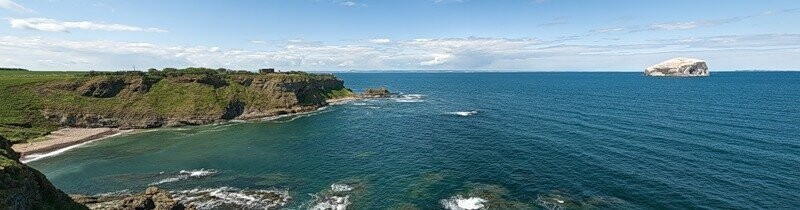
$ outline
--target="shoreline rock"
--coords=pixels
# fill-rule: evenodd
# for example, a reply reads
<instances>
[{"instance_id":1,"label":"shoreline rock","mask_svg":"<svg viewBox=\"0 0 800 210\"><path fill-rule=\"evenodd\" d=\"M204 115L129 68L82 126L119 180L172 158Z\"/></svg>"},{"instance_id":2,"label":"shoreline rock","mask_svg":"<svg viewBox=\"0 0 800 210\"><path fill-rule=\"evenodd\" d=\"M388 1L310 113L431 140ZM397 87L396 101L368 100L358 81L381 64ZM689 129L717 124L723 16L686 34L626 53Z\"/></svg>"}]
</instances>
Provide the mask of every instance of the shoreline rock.
<instances>
[{"instance_id":1,"label":"shoreline rock","mask_svg":"<svg viewBox=\"0 0 800 210\"><path fill-rule=\"evenodd\" d=\"M153 209L174 210L195 209L195 206L191 204L184 204L174 199L170 193L160 188L151 186L146 189L144 193L133 195L119 195L97 196L73 195L70 197L76 202L84 205L91 209Z\"/></svg>"},{"instance_id":2,"label":"shoreline rock","mask_svg":"<svg viewBox=\"0 0 800 210\"><path fill-rule=\"evenodd\" d=\"M20 162L20 156L12 150L10 142L0 135L0 209L88 209L72 200L68 195L54 187L52 183L48 181L42 173Z\"/></svg>"},{"instance_id":3,"label":"shoreline rock","mask_svg":"<svg viewBox=\"0 0 800 210\"><path fill-rule=\"evenodd\" d=\"M702 60L691 58L685 58L682 57L670 59L649 67L645 69L645 75L648 76L709 76L708 69L706 62Z\"/></svg>"}]
</instances>

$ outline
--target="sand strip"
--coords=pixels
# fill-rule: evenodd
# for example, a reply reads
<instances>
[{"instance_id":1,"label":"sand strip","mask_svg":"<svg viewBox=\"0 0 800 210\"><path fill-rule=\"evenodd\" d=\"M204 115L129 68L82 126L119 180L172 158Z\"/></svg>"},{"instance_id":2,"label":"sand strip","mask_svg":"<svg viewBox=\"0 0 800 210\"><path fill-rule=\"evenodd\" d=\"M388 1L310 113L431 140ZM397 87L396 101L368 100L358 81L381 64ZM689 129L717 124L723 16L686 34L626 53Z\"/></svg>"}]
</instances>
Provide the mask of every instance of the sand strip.
<instances>
[{"instance_id":1,"label":"sand strip","mask_svg":"<svg viewBox=\"0 0 800 210\"><path fill-rule=\"evenodd\" d=\"M120 133L120 130L115 128L62 128L46 136L41 140L28 143L21 143L12 145L12 149L21 154L23 157L29 155L37 153L44 153L53 151L74 145L80 144L89 141Z\"/></svg>"}]
</instances>

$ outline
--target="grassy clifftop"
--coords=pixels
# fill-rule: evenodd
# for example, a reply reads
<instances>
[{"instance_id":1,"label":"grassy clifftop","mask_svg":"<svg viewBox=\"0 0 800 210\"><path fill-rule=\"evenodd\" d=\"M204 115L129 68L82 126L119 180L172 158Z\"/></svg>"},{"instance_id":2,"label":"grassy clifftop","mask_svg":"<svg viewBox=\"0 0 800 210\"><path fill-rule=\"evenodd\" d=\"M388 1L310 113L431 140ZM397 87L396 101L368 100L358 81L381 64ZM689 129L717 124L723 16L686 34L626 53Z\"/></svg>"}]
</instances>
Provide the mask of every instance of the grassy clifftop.
<instances>
[{"instance_id":1,"label":"grassy clifftop","mask_svg":"<svg viewBox=\"0 0 800 210\"><path fill-rule=\"evenodd\" d=\"M353 96L352 92L344 86L343 81L331 75L310 74L301 72L260 74L240 71L218 70L200 68L152 70L146 72L117 72L113 73L81 72L74 73L54 72L39 72L16 70L0 70L0 115L0 134L16 142L29 140L41 136L62 126L91 127L147 128L211 123L231 119L248 119L311 110L326 104L325 100Z\"/></svg>"}]
</instances>

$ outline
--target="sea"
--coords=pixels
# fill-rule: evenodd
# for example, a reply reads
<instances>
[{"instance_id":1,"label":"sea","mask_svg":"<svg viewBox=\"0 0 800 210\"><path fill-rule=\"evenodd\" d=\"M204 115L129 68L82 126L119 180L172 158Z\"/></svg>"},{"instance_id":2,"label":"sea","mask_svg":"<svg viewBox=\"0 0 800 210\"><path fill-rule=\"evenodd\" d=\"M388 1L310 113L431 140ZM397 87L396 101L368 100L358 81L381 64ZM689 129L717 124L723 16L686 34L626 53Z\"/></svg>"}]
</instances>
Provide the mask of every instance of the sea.
<instances>
[{"instance_id":1,"label":"sea","mask_svg":"<svg viewBox=\"0 0 800 210\"><path fill-rule=\"evenodd\" d=\"M332 105L311 113L282 116L253 121L237 121L221 124L139 131L94 142L28 163L41 171L59 188L69 194L105 195L139 193L149 186L156 186L174 192L179 199L196 202L201 209L659 209L796 209L800 204L800 72L714 72L708 77L647 77L637 72L541 72L537 73L337 73L354 92L385 85L393 94L391 98L348 101Z\"/></svg>"}]
</instances>

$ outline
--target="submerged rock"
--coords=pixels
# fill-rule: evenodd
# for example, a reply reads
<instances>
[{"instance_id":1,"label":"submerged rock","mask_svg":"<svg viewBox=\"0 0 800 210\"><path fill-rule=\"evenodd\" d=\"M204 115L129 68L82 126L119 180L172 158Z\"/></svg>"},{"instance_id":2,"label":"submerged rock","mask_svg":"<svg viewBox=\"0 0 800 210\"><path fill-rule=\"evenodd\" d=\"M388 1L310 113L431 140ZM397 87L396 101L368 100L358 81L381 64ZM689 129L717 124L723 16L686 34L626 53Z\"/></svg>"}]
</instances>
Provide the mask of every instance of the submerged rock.
<instances>
[{"instance_id":1,"label":"submerged rock","mask_svg":"<svg viewBox=\"0 0 800 210\"><path fill-rule=\"evenodd\" d=\"M154 187L148 187L143 194L131 195L113 195L93 196L73 195L74 200L87 206L91 209L148 209L169 210L196 209L192 204L187 206L173 199L172 195L167 191Z\"/></svg>"},{"instance_id":2,"label":"submerged rock","mask_svg":"<svg viewBox=\"0 0 800 210\"><path fill-rule=\"evenodd\" d=\"M646 76L709 76L708 69L706 62L702 60L691 58L674 58L646 68L645 73Z\"/></svg>"},{"instance_id":3,"label":"submerged rock","mask_svg":"<svg viewBox=\"0 0 800 210\"><path fill-rule=\"evenodd\" d=\"M63 192L55 188L46 178L43 174L38 171L23 164L19 160L19 154L12 150L10 143L0 135L0 209L86 209L86 207L79 204L70 199L70 197Z\"/></svg>"}]
</instances>

